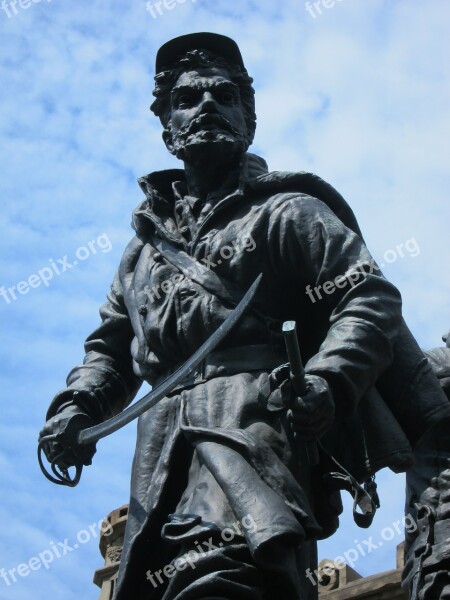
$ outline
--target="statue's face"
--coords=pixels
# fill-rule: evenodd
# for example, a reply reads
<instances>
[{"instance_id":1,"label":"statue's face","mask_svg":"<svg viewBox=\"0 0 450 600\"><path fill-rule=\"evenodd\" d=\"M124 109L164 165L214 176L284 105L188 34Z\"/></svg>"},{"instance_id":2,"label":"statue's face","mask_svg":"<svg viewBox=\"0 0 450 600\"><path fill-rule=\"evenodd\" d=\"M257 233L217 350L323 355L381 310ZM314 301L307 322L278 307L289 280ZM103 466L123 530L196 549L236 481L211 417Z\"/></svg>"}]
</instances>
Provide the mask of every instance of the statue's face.
<instances>
[{"instance_id":1,"label":"statue's face","mask_svg":"<svg viewBox=\"0 0 450 600\"><path fill-rule=\"evenodd\" d=\"M169 124L163 135L166 145L171 153L188 163L194 163L226 153L228 158L245 152L249 145L249 137L238 86L232 82L226 69L211 67L209 68L200 68L181 74L171 92L171 114Z\"/></svg>"}]
</instances>

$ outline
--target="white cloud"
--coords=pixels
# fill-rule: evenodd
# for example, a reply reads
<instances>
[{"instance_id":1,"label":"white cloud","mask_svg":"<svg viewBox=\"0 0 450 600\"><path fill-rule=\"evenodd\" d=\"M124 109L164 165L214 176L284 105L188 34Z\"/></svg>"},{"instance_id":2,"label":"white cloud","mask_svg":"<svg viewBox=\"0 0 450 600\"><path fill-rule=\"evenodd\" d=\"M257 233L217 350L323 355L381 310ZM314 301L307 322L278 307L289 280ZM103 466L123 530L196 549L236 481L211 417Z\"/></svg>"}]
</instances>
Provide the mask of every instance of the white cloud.
<instances>
[{"instance_id":1,"label":"white cloud","mask_svg":"<svg viewBox=\"0 0 450 600\"><path fill-rule=\"evenodd\" d=\"M159 123L148 110L151 99L153 62L157 46L174 36L194 30L212 30L230 35L238 41L257 90L258 126L255 149L267 158L271 169L312 170L337 187L353 207L375 258L413 236L420 245L420 257L399 259L384 270L403 293L406 318L422 346L440 345L440 336L448 327L448 205L449 75L443 64L449 50L446 23L450 7L439 1L343 0L314 20L301 2L199 0L182 4L153 20L142 0L126 4L117 0L95 0L87 6L55 0L34 4L10 19L0 11L0 27L3 50L0 65L3 99L0 123L2 176L0 183L3 210L1 219L2 285L14 285L54 259L73 254L78 247L106 231L114 245L110 253L94 255L88 261L8 305L0 298L4 343L1 351L2 415L1 458L4 469L2 523L4 533L0 566L10 567L28 559L52 539L64 539L127 500L134 433L133 426L100 443L94 466L86 470L81 486L74 491L51 487L36 468L35 441L51 396L62 386L68 369L81 358L83 338L98 323L97 306L102 302L124 246L132 233L129 224L131 211L142 197L134 178L149 171L177 165L162 145ZM93 571L102 561L94 542L47 570L31 575L5 591L11 599L97 597L97 589L90 583ZM377 522L390 524L402 511L403 477L380 475L382 506ZM331 558L354 544L351 538L363 535L349 526L348 505L343 527L322 550ZM366 574L394 566L394 549L358 561L357 569Z\"/></svg>"}]
</instances>

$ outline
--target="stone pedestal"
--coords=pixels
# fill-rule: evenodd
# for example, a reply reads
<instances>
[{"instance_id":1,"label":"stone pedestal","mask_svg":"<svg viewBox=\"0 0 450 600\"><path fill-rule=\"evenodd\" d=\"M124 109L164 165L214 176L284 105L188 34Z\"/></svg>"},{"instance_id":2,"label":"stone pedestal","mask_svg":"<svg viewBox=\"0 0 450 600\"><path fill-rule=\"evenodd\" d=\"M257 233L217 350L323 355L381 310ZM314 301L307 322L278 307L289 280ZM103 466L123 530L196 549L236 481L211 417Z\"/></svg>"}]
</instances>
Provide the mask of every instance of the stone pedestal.
<instances>
[{"instance_id":1,"label":"stone pedestal","mask_svg":"<svg viewBox=\"0 0 450 600\"><path fill-rule=\"evenodd\" d=\"M404 542L397 547L396 569L364 578L358 573L347 565L339 565L328 559L321 560L318 568L319 584L318 582L319 600L407 600L407 594L401 590L400 583L404 560ZM94 577L94 583L101 588L99 600L112 600L115 583L117 577L129 505L125 505L111 512L106 519L109 523L108 535L102 534L100 540L100 549L106 565L96 571Z\"/></svg>"},{"instance_id":2,"label":"stone pedestal","mask_svg":"<svg viewBox=\"0 0 450 600\"><path fill-rule=\"evenodd\" d=\"M113 598L115 582L117 577L119 564L122 550L125 529L128 513L128 505L125 505L111 512L105 519L109 522L110 528L103 528L108 531L108 535L101 534L99 547L102 555L105 560L105 566L95 571L93 582L101 588L101 592L99 600L110 600Z\"/></svg>"},{"instance_id":3,"label":"stone pedestal","mask_svg":"<svg viewBox=\"0 0 450 600\"><path fill-rule=\"evenodd\" d=\"M396 569L391 570L364 578L347 565L337 564L330 560L320 560L318 571L319 577L319 600L348 600L352 599L377 600L407 600L408 596L400 587L402 573L404 561L404 541L397 548Z\"/></svg>"}]
</instances>

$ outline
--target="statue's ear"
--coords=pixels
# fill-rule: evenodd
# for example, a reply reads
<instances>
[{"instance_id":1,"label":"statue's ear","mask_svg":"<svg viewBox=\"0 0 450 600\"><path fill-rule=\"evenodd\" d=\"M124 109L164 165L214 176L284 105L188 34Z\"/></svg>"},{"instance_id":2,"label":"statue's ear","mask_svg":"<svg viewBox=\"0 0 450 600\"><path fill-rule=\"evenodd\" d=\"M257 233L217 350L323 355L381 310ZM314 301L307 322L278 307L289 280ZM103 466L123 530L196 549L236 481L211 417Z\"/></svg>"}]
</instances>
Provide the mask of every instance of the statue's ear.
<instances>
[{"instance_id":1,"label":"statue's ear","mask_svg":"<svg viewBox=\"0 0 450 600\"><path fill-rule=\"evenodd\" d=\"M162 135L163 140L169 152L174 155L175 154L172 136L169 128L164 128Z\"/></svg>"}]
</instances>

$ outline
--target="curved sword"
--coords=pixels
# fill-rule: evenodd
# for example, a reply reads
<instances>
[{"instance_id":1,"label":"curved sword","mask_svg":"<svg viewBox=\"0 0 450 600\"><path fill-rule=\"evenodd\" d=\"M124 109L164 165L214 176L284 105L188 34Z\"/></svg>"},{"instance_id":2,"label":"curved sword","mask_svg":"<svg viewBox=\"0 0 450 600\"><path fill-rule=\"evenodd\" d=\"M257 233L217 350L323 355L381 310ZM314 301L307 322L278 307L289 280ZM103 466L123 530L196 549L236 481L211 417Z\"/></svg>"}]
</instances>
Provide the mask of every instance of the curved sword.
<instances>
[{"instance_id":1,"label":"curved sword","mask_svg":"<svg viewBox=\"0 0 450 600\"><path fill-rule=\"evenodd\" d=\"M63 477L54 469L57 459L51 464L52 470L59 480L55 479L44 469L40 455L42 447L46 441L57 441L65 448L70 449L94 443L121 428L151 408L167 395L218 346L239 320L253 299L262 277L262 272L255 280L239 303L219 327L200 347L188 360L158 386L122 412L107 421L80 431L73 432L69 431L64 434L59 435L57 440L54 436L46 436L40 440L38 450L39 464L45 476L53 482L73 486L77 484L81 473L82 464L77 466L77 476L74 481L67 478L67 470L63 473Z\"/></svg>"},{"instance_id":2,"label":"curved sword","mask_svg":"<svg viewBox=\"0 0 450 600\"><path fill-rule=\"evenodd\" d=\"M226 336L239 320L252 300L262 277L261 273L256 279L239 303L222 324L202 345L191 357L161 384L127 409L105 422L94 426L80 432L77 442L80 446L95 442L104 437L116 431L133 420L152 407L165 396L207 357Z\"/></svg>"}]
</instances>

